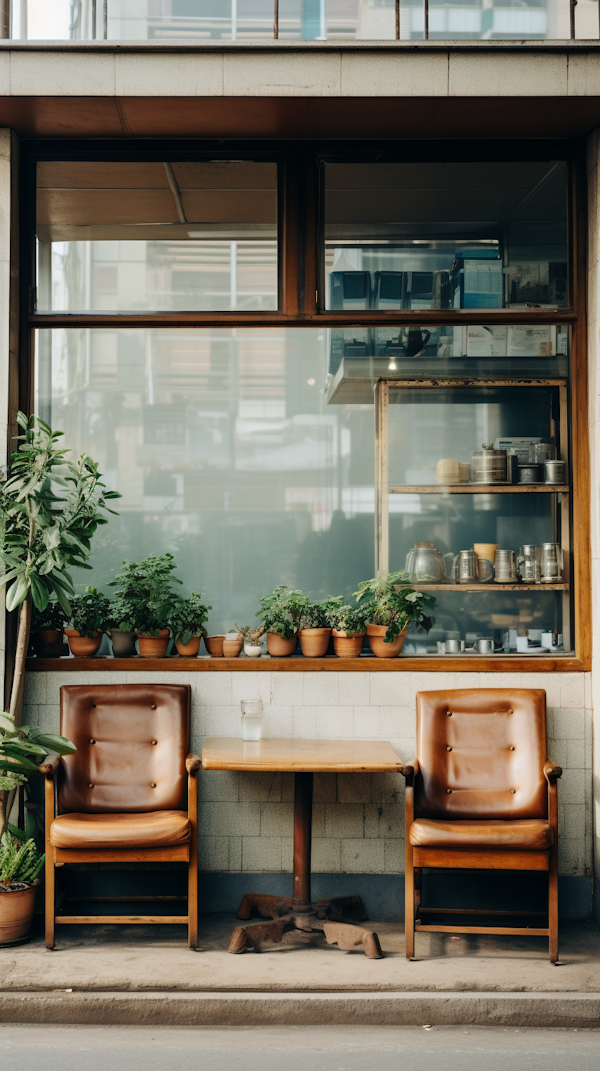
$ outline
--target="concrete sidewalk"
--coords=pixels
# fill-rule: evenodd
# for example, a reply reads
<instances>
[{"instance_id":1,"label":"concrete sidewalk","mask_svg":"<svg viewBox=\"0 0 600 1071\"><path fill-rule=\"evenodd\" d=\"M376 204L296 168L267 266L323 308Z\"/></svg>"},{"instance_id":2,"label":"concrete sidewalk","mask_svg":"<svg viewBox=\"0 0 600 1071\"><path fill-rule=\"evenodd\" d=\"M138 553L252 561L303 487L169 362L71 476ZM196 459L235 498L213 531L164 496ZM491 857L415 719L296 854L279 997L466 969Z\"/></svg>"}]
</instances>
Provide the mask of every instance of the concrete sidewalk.
<instances>
[{"instance_id":1,"label":"concrete sidewalk","mask_svg":"<svg viewBox=\"0 0 600 1071\"><path fill-rule=\"evenodd\" d=\"M79 991L135 991L304 993L317 992L531 992L600 993L600 932L592 922L567 922L561 927L560 966L549 964L546 939L537 937L494 937L463 935L457 940L446 934L417 934L417 962L408 962L404 955L404 934L400 924L372 921L367 924L379 933L385 959L368 961L361 948L346 952L327 945L321 935L285 934L280 945L266 944L263 951L232 955L227 952L229 937L238 920L232 915L202 917L197 952L187 949L185 926L146 926L57 927L57 948L52 952L46 951L41 934L29 944L0 951L0 976L3 992L74 990Z\"/></svg>"}]
</instances>

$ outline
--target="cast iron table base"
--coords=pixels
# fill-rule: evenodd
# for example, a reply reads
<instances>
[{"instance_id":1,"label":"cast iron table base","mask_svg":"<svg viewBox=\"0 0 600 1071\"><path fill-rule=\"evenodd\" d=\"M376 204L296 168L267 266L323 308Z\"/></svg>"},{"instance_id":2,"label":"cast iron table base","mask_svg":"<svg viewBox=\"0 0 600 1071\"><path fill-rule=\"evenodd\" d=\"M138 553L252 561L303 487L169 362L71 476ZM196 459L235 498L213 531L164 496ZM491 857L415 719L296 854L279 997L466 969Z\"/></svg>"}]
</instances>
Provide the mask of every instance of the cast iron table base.
<instances>
[{"instance_id":1,"label":"cast iron table base","mask_svg":"<svg viewBox=\"0 0 600 1071\"><path fill-rule=\"evenodd\" d=\"M232 953L241 953L252 947L258 952L262 942L269 939L276 943L281 942L284 933L296 930L306 933L323 933L328 944L337 944L340 949L351 949L362 944L368 958L379 959L383 957L377 934L354 924L366 918L361 898L353 895L324 898L313 903L311 897L311 874L310 870L311 848L313 773L295 773L294 830L294 862L293 897L288 898L262 894L245 894L236 916L243 920L250 919L254 912L267 921L261 921L238 927L233 931L228 950Z\"/></svg>"}]
</instances>

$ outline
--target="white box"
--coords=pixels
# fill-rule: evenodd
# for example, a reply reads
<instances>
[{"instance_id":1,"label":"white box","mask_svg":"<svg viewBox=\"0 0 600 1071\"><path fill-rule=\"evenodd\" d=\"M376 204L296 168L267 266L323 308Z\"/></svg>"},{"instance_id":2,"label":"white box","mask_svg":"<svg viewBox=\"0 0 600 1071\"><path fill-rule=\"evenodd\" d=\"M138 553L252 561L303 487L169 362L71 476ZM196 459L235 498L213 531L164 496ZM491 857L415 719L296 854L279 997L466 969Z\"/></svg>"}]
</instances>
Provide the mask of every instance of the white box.
<instances>
[{"instance_id":1,"label":"white box","mask_svg":"<svg viewBox=\"0 0 600 1071\"><path fill-rule=\"evenodd\" d=\"M556 355L556 327L548 325L521 325L508 327L507 357L551 357Z\"/></svg>"},{"instance_id":2,"label":"white box","mask_svg":"<svg viewBox=\"0 0 600 1071\"><path fill-rule=\"evenodd\" d=\"M508 328L504 326L494 326L486 327L479 325L469 325L466 329L466 356L471 357L505 357L507 353L507 338Z\"/></svg>"}]
</instances>

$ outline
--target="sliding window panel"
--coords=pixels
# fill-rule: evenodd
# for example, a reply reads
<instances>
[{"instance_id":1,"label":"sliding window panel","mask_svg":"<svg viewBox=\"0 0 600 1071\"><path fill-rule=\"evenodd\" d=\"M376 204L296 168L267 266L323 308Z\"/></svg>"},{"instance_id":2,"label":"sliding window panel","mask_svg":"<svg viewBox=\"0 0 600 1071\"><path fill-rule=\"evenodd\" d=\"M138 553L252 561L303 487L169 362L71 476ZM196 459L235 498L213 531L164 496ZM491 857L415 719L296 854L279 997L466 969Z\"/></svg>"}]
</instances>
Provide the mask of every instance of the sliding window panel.
<instances>
[{"instance_id":1,"label":"sliding window panel","mask_svg":"<svg viewBox=\"0 0 600 1071\"><path fill-rule=\"evenodd\" d=\"M324 308L333 310L362 311L449 309L556 308L568 305L567 165L561 161L530 162L418 163L324 163Z\"/></svg>"},{"instance_id":2,"label":"sliding window panel","mask_svg":"<svg viewBox=\"0 0 600 1071\"><path fill-rule=\"evenodd\" d=\"M221 160L184 162L41 162L37 169L37 241L38 309L42 311L257 311L278 309L277 229L277 163Z\"/></svg>"},{"instance_id":3,"label":"sliding window panel","mask_svg":"<svg viewBox=\"0 0 600 1071\"><path fill-rule=\"evenodd\" d=\"M36 412L65 434L65 444L77 455L86 450L97 461L109 487L121 491L117 515L96 535L91 563L95 572L76 576L79 589L91 580L105 591L124 559L138 560L152 553L173 552L185 591L201 591L212 608L208 628L217 633L254 622L260 598L282 582L320 598L337 593L349 598L360 582L374 574L374 428L373 405L328 406L321 390L327 357L326 336L322 329L245 329L153 330L60 329L37 332Z\"/></svg>"}]
</instances>

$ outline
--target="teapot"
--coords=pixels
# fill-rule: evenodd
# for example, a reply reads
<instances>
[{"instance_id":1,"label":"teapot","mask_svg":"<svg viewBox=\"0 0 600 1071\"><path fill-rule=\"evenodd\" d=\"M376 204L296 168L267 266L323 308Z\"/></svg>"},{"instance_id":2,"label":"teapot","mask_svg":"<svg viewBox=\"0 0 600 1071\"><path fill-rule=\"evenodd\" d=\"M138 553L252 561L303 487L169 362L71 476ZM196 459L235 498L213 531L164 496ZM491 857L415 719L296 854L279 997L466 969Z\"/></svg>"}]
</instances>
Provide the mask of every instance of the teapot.
<instances>
[{"instance_id":1,"label":"teapot","mask_svg":"<svg viewBox=\"0 0 600 1071\"><path fill-rule=\"evenodd\" d=\"M413 581L420 584L433 583L450 583L445 559L449 558L451 566L454 555L450 552L444 556L431 542L419 542L409 551L406 560L405 569Z\"/></svg>"}]
</instances>

